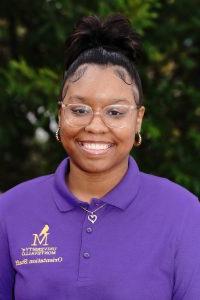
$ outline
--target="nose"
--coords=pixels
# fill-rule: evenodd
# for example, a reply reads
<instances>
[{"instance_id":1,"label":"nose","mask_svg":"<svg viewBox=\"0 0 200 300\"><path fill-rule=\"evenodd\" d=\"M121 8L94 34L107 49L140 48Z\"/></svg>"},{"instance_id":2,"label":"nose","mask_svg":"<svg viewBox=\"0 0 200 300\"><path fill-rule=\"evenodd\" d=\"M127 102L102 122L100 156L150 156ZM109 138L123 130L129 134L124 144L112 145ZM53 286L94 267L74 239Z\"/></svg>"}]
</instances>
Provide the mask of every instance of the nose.
<instances>
[{"instance_id":1,"label":"nose","mask_svg":"<svg viewBox=\"0 0 200 300\"><path fill-rule=\"evenodd\" d=\"M96 133L104 133L109 131L109 129L103 121L100 113L99 112L95 112L93 115L92 119L88 125L86 126L85 127L85 131Z\"/></svg>"}]
</instances>

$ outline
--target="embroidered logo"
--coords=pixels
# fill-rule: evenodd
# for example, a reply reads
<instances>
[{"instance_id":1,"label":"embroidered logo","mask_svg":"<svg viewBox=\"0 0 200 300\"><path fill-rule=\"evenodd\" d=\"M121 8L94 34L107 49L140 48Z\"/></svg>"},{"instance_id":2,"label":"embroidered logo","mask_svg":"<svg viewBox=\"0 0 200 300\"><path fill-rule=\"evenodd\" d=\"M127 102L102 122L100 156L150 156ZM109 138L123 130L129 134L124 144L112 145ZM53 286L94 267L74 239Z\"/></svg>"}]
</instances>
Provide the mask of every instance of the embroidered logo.
<instances>
[{"instance_id":1,"label":"embroidered logo","mask_svg":"<svg viewBox=\"0 0 200 300\"><path fill-rule=\"evenodd\" d=\"M30 245L33 246L37 246L39 243L39 245L48 246L48 241L47 243L48 236L50 233L48 232L49 228L50 227L46 224L39 234L34 233L33 236L34 236L34 240L32 244Z\"/></svg>"},{"instance_id":2,"label":"embroidered logo","mask_svg":"<svg viewBox=\"0 0 200 300\"><path fill-rule=\"evenodd\" d=\"M20 253L21 251L21 257L15 261L16 265L16 266L28 264L53 263L60 263L63 261L63 257L59 256L58 258L57 255L58 247L56 246L50 246L48 242L48 238L50 234L49 229L49 225L45 224L39 233L33 233L32 243L30 246L22 247Z\"/></svg>"}]
</instances>

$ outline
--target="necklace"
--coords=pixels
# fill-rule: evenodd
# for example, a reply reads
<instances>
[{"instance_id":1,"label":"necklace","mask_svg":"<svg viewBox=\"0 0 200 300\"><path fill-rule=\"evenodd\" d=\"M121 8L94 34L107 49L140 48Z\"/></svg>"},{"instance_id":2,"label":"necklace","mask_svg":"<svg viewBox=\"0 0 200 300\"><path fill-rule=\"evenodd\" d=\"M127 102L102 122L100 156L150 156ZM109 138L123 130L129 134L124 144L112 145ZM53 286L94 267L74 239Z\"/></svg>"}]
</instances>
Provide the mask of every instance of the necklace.
<instances>
[{"instance_id":1,"label":"necklace","mask_svg":"<svg viewBox=\"0 0 200 300\"><path fill-rule=\"evenodd\" d=\"M106 202L105 204L94 210L95 211L90 211L81 206L80 207L84 210L90 213L89 215L88 213L88 220L94 224L95 223L97 219L97 215L93 213L95 212L106 205Z\"/></svg>"}]
</instances>

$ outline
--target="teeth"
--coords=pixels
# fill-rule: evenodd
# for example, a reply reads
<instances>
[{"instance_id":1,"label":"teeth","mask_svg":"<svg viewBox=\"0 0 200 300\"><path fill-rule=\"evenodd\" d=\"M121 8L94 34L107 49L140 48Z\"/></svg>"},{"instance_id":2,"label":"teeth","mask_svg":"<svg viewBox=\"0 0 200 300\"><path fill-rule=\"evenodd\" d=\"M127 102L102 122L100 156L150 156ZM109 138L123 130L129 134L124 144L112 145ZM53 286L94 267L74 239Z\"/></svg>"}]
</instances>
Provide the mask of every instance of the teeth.
<instances>
[{"instance_id":1,"label":"teeth","mask_svg":"<svg viewBox=\"0 0 200 300\"><path fill-rule=\"evenodd\" d=\"M82 143L81 141L81 145L85 147L87 149L95 149L102 150L107 149L112 145L110 144L102 144L88 143Z\"/></svg>"}]
</instances>

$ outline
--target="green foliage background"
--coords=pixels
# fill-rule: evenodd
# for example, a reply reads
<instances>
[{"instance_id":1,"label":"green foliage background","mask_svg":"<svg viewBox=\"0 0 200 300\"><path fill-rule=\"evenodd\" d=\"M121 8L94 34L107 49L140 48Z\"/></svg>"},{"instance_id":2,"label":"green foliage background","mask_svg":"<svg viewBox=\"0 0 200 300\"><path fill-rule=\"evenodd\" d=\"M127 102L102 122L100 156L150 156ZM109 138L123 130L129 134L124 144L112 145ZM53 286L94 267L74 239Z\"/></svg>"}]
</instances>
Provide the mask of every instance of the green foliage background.
<instances>
[{"instance_id":1,"label":"green foliage background","mask_svg":"<svg viewBox=\"0 0 200 300\"><path fill-rule=\"evenodd\" d=\"M121 12L128 16L136 30L143 36L144 46L143 56L138 67L142 79L145 99L146 115L142 130L143 142L141 147L133 150L133 154L143 171L168 178L184 186L200 196L200 100L199 79L200 53L199 49L200 41L200 18L199 1L173 0L164 1L154 0L109 0L105 1L69 0L36 0L29 2L22 0L1 0L0 5L0 155L0 190L4 191L21 181L54 171L57 165L65 155L60 145L56 143L54 136L56 126L57 100L62 78L63 54L64 42L75 21L84 15L97 14L104 16L116 12Z\"/></svg>"}]
</instances>

